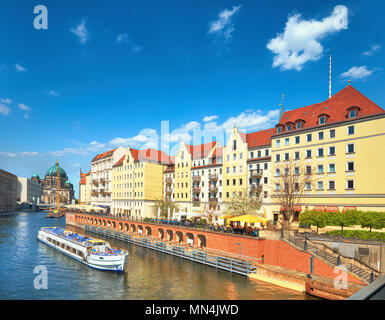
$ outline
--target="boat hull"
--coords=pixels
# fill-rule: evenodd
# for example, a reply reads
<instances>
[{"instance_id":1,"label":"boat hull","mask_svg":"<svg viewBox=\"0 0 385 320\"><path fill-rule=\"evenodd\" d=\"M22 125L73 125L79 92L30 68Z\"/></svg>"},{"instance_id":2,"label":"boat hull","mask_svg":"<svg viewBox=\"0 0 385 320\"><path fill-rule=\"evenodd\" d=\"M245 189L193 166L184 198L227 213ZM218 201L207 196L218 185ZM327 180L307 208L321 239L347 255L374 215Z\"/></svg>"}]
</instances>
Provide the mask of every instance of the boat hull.
<instances>
[{"instance_id":1,"label":"boat hull","mask_svg":"<svg viewBox=\"0 0 385 320\"><path fill-rule=\"evenodd\" d=\"M111 271L120 273L124 273L124 268L127 262L127 255L118 256L110 257L100 256L93 254L87 254L86 248L67 240L63 239L52 234L48 234L44 232L39 231L37 238L41 242L74 259L86 265L91 268L104 271ZM63 248L53 243L48 240L49 238L63 244L65 248ZM83 253L83 257L79 256L78 254L73 252L72 250ZM64 249L69 247L71 250Z\"/></svg>"}]
</instances>

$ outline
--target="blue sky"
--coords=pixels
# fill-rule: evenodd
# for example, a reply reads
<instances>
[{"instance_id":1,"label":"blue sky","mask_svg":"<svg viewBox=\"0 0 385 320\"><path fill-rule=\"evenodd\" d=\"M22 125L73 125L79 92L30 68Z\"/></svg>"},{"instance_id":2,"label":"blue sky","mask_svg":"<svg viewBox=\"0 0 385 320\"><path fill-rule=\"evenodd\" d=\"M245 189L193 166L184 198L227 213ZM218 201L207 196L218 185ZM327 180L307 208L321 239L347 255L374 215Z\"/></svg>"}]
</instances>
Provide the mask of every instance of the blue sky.
<instances>
[{"instance_id":1,"label":"blue sky","mask_svg":"<svg viewBox=\"0 0 385 320\"><path fill-rule=\"evenodd\" d=\"M211 1L198 0L150 1L44 1L48 11L48 30L35 30L33 23L35 6L42 3L26 0L21 2L2 1L0 7L0 168L28 178L36 172L42 176L57 158L78 190L79 170L89 171L92 156L120 145L138 148L157 147L167 150L157 137L161 132L161 121L169 121L170 153L174 153L179 141L196 142L192 135L193 129L224 133L235 124L247 132L273 127L277 120L281 94L285 95L284 105L288 110L328 99L329 54L332 53L332 93L339 91L351 80L351 84L383 108L385 103L384 80L385 43L383 16L385 5L380 1Z\"/></svg>"}]
</instances>

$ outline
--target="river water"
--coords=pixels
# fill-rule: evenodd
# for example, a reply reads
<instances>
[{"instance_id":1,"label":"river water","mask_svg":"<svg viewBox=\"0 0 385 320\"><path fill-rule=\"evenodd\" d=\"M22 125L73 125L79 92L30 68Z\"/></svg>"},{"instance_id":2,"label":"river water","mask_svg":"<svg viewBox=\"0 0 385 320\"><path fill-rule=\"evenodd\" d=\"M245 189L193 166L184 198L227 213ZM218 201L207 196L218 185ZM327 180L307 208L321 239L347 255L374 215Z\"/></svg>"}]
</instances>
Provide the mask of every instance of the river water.
<instances>
[{"instance_id":1,"label":"river water","mask_svg":"<svg viewBox=\"0 0 385 320\"><path fill-rule=\"evenodd\" d=\"M249 281L246 277L223 271L141 247L109 239L110 245L120 247L129 251L129 256L127 270L123 275L95 270L88 267L47 246L36 239L38 230L43 226L54 226L65 227L65 218L54 219L47 219L44 212L19 212L12 216L0 219L0 299L128 299L143 300L152 299L156 300L173 299L213 299L218 300L237 299L252 300L275 299L289 300L293 299L300 300L313 298L305 293L298 293L265 283L257 283ZM39 274L34 272L36 266L44 266L48 272L47 289L35 289L34 280Z\"/></svg>"}]
</instances>

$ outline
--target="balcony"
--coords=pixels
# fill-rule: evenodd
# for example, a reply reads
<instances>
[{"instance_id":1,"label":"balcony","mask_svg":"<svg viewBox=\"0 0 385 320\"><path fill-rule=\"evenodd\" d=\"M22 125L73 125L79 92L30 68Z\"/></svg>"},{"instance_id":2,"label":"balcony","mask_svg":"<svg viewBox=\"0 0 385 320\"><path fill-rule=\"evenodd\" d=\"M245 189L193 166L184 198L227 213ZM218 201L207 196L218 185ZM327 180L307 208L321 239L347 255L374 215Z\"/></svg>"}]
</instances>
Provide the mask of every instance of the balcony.
<instances>
[{"instance_id":1,"label":"balcony","mask_svg":"<svg viewBox=\"0 0 385 320\"><path fill-rule=\"evenodd\" d=\"M252 169L254 170L250 170L250 177L253 178L261 178L263 173L263 170L261 169Z\"/></svg>"},{"instance_id":2,"label":"balcony","mask_svg":"<svg viewBox=\"0 0 385 320\"><path fill-rule=\"evenodd\" d=\"M210 173L209 176L209 180L214 182L218 180L218 175L215 173Z\"/></svg>"},{"instance_id":3,"label":"balcony","mask_svg":"<svg viewBox=\"0 0 385 320\"><path fill-rule=\"evenodd\" d=\"M262 185L260 184L251 184L250 187L250 192L252 193L257 192L261 192L262 190Z\"/></svg>"},{"instance_id":4,"label":"balcony","mask_svg":"<svg viewBox=\"0 0 385 320\"><path fill-rule=\"evenodd\" d=\"M200 187L193 187L192 189L193 193L195 193L199 194L201 191Z\"/></svg>"},{"instance_id":5,"label":"balcony","mask_svg":"<svg viewBox=\"0 0 385 320\"><path fill-rule=\"evenodd\" d=\"M195 182L200 182L201 180L201 176L197 175L193 176L192 177L192 181Z\"/></svg>"},{"instance_id":6,"label":"balcony","mask_svg":"<svg viewBox=\"0 0 385 320\"><path fill-rule=\"evenodd\" d=\"M200 199L196 197L195 196L192 200L194 208L195 207L199 207L200 205Z\"/></svg>"},{"instance_id":7,"label":"balcony","mask_svg":"<svg viewBox=\"0 0 385 320\"><path fill-rule=\"evenodd\" d=\"M215 186L210 186L209 188L209 192L212 193L217 193L218 192L218 188Z\"/></svg>"},{"instance_id":8,"label":"balcony","mask_svg":"<svg viewBox=\"0 0 385 320\"><path fill-rule=\"evenodd\" d=\"M167 178L165 179L166 185L171 185L172 183L172 178Z\"/></svg>"}]
</instances>

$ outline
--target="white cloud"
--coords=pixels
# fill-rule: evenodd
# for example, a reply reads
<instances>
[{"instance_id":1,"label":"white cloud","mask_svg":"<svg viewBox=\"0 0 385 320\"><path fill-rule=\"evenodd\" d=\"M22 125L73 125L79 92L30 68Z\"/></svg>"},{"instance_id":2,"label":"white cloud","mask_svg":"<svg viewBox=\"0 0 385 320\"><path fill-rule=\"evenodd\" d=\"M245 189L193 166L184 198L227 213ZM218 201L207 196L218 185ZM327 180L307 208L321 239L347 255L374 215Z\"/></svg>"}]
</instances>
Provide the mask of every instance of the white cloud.
<instances>
[{"instance_id":1,"label":"white cloud","mask_svg":"<svg viewBox=\"0 0 385 320\"><path fill-rule=\"evenodd\" d=\"M319 60L323 52L323 47L320 42L321 39L342 29L347 29L348 21L348 9L344 6L340 5L335 7L330 16L326 17L321 21L315 20L302 20L300 13L289 17L283 33L278 34L275 38L269 40L267 47L274 55L273 63L273 67L279 67L283 70L290 70L294 69L300 71L307 62Z\"/></svg>"},{"instance_id":2,"label":"white cloud","mask_svg":"<svg viewBox=\"0 0 385 320\"><path fill-rule=\"evenodd\" d=\"M214 115L210 116L205 116L203 119L204 122L209 122L217 119L218 117L217 115Z\"/></svg>"},{"instance_id":3,"label":"white cloud","mask_svg":"<svg viewBox=\"0 0 385 320\"><path fill-rule=\"evenodd\" d=\"M371 75L375 70L376 69L368 70L366 66L362 66L358 67L356 66L354 66L345 72L340 75L341 78L348 78L359 79L367 77Z\"/></svg>"},{"instance_id":4,"label":"white cloud","mask_svg":"<svg viewBox=\"0 0 385 320\"><path fill-rule=\"evenodd\" d=\"M1 103L9 105L12 103L12 100L8 98L0 98L0 103Z\"/></svg>"},{"instance_id":5,"label":"white cloud","mask_svg":"<svg viewBox=\"0 0 385 320\"><path fill-rule=\"evenodd\" d=\"M20 153L22 154L20 155L27 156L37 156L40 154L37 152L33 152L25 151Z\"/></svg>"},{"instance_id":6,"label":"white cloud","mask_svg":"<svg viewBox=\"0 0 385 320\"><path fill-rule=\"evenodd\" d=\"M233 6L232 10L225 9L220 12L218 16L218 19L209 23L209 29L208 33L216 35L224 38L225 42L227 42L231 39L232 35L233 30L234 32L234 27L231 21L232 17L235 13L239 11L241 5L237 6Z\"/></svg>"},{"instance_id":7,"label":"white cloud","mask_svg":"<svg viewBox=\"0 0 385 320\"><path fill-rule=\"evenodd\" d=\"M122 33L117 36L116 41L119 43L124 43L129 46L132 51L135 52L141 52L143 49L143 47L139 45L138 45L131 40L127 33Z\"/></svg>"},{"instance_id":8,"label":"white cloud","mask_svg":"<svg viewBox=\"0 0 385 320\"><path fill-rule=\"evenodd\" d=\"M11 109L9 107L4 104L0 104L0 114L4 115L8 115L10 113Z\"/></svg>"},{"instance_id":9,"label":"white cloud","mask_svg":"<svg viewBox=\"0 0 385 320\"><path fill-rule=\"evenodd\" d=\"M82 22L75 27L76 28L71 28L70 31L76 35L78 37L81 44L84 45L88 42L89 38L89 32L87 28L86 27L85 19L82 19Z\"/></svg>"},{"instance_id":10,"label":"white cloud","mask_svg":"<svg viewBox=\"0 0 385 320\"><path fill-rule=\"evenodd\" d=\"M16 153L12 153L8 152L0 151L0 156L12 157L12 158L17 156Z\"/></svg>"},{"instance_id":11,"label":"white cloud","mask_svg":"<svg viewBox=\"0 0 385 320\"><path fill-rule=\"evenodd\" d=\"M57 91L51 90L47 92L49 93L47 94L50 94L52 96L59 96L59 93L55 92Z\"/></svg>"},{"instance_id":12,"label":"white cloud","mask_svg":"<svg viewBox=\"0 0 385 320\"><path fill-rule=\"evenodd\" d=\"M26 105L22 103L19 103L18 105L19 109L23 110L24 111L28 111L32 109Z\"/></svg>"},{"instance_id":13,"label":"white cloud","mask_svg":"<svg viewBox=\"0 0 385 320\"><path fill-rule=\"evenodd\" d=\"M20 65L21 64L16 63L15 65L15 69L19 72L24 72L28 70Z\"/></svg>"},{"instance_id":14,"label":"white cloud","mask_svg":"<svg viewBox=\"0 0 385 320\"><path fill-rule=\"evenodd\" d=\"M363 53L363 55L367 56L371 56L375 53L374 52L381 48L381 45L377 44L372 44L371 47L371 49Z\"/></svg>"}]
</instances>

